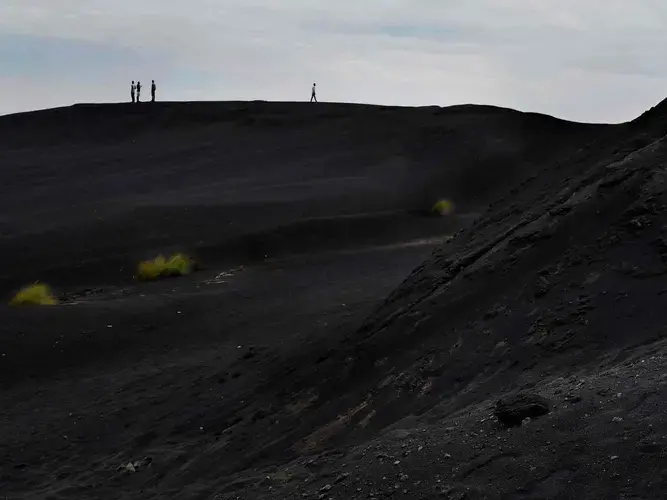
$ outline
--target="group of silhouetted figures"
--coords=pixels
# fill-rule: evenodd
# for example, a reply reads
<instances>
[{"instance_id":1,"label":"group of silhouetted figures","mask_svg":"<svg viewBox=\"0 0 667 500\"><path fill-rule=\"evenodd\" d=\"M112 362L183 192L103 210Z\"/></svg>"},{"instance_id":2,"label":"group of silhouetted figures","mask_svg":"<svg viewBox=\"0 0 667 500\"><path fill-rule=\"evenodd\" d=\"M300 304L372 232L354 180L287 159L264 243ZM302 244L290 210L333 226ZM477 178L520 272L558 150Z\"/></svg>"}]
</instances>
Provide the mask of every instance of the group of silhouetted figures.
<instances>
[{"instance_id":1,"label":"group of silhouetted figures","mask_svg":"<svg viewBox=\"0 0 667 500\"><path fill-rule=\"evenodd\" d=\"M136 103L140 102L141 91L142 87L138 80L136 84L132 80L131 89L131 102ZM152 80L151 89L151 102L155 102L156 92L156 85L154 80Z\"/></svg>"},{"instance_id":2,"label":"group of silhouetted figures","mask_svg":"<svg viewBox=\"0 0 667 500\"><path fill-rule=\"evenodd\" d=\"M132 81L131 86L131 103L139 103L141 96L141 91L142 87L139 81L136 82ZM156 94L156 85L154 80L152 80L151 89L151 102L155 102ZM310 102L317 102L316 91L316 83L313 83L311 94Z\"/></svg>"}]
</instances>

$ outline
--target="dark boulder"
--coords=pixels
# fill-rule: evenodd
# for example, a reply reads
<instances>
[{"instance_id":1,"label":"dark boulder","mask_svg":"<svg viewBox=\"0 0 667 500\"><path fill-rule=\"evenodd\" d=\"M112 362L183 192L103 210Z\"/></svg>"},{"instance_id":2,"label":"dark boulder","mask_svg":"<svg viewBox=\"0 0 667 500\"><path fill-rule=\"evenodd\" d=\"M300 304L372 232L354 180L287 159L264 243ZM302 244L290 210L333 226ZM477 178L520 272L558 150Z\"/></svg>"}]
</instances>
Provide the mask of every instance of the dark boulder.
<instances>
[{"instance_id":1,"label":"dark boulder","mask_svg":"<svg viewBox=\"0 0 667 500\"><path fill-rule=\"evenodd\" d=\"M525 419L529 418L533 419L549 413L550 407L548 400L536 394L530 393L522 392L497 402L494 413L500 423L508 427L520 426Z\"/></svg>"}]
</instances>

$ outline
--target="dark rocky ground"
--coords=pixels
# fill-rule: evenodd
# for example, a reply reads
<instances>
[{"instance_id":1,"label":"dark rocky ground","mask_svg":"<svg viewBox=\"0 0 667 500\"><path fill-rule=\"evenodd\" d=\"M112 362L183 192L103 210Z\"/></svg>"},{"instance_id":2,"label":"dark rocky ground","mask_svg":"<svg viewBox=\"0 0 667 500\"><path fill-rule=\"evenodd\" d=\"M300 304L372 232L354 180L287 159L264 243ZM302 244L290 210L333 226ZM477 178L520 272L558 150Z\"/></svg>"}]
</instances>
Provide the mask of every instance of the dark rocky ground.
<instances>
[{"instance_id":1,"label":"dark rocky ground","mask_svg":"<svg viewBox=\"0 0 667 500\"><path fill-rule=\"evenodd\" d=\"M667 106L661 104L629 123L614 126L573 124L545 116L483 106L398 108L253 102L80 106L0 118L0 292L7 301L16 287L36 279L51 283L63 300L62 305L36 309L0 308L0 492L5 498L381 499L662 499L667 482L667 429L664 325L667 319L666 159ZM177 248L196 256L203 268L188 277L138 285L132 278L137 260ZM456 213L444 218L427 215L432 203L443 196L456 202ZM507 412L518 419L505 426Z\"/></svg>"}]
</instances>

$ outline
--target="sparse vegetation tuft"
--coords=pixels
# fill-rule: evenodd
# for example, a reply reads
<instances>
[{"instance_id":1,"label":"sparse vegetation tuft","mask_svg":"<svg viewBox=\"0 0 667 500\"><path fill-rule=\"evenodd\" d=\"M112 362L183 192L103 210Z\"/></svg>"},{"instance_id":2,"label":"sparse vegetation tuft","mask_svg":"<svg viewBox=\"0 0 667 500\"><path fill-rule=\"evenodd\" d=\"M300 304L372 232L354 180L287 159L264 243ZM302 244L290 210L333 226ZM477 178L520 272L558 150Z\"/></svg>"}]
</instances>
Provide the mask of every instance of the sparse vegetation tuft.
<instances>
[{"instance_id":1,"label":"sparse vegetation tuft","mask_svg":"<svg viewBox=\"0 0 667 500\"><path fill-rule=\"evenodd\" d=\"M454 204L450 200L446 199L441 199L434 204L431 211L439 215L448 215L452 213L454 208Z\"/></svg>"},{"instance_id":2,"label":"sparse vegetation tuft","mask_svg":"<svg viewBox=\"0 0 667 500\"><path fill-rule=\"evenodd\" d=\"M47 285L40 283L35 283L24 287L19 290L10 302L10 306L31 305L38 305L42 306L49 305L56 305L58 302Z\"/></svg>"},{"instance_id":3,"label":"sparse vegetation tuft","mask_svg":"<svg viewBox=\"0 0 667 500\"><path fill-rule=\"evenodd\" d=\"M139 280L148 281L166 277L180 276L189 274L193 268L193 261L188 257L180 253L172 255L168 258L160 255L154 259L140 262L138 266L137 277Z\"/></svg>"}]
</instances>

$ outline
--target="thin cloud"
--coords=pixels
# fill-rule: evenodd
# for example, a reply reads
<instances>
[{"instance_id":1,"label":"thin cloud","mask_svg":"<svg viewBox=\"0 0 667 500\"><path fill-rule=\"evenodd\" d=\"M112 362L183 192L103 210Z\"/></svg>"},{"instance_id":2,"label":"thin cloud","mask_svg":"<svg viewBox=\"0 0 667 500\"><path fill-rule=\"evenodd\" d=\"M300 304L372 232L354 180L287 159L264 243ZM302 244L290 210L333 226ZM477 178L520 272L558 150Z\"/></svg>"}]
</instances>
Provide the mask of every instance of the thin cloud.
<instances>
[{"instance_id":1,"label":"thin cloud","mask_svg":"<svg viewBox=\"0 0 667 500\"><path fill-rule=\"evenodd\" d=\"M67 104L87 98L98 101L124 101L129 80L159 78L163 99L235 99L308 100L311 81L317 81L321 100L407 105L446 105L468 102L486 103L548 113L581 121L620 121L632 118L661 99L667 84L667 61L664 57L667 40L667 4L660 0L600 0L551 2L530 0L339 0L243 0L145 0L141 2L97 0L4 0L0 6L0 49L4 64L0 88L0 113ZM23 35L41 64L33 64L28 75L25 64L1 40ZM98 61L95 77L82 78L91 59ZM38 91L42 81L54 82L58 93ZM115 69L106 72L105 61Z\"/></svg>"}]
</instances>

